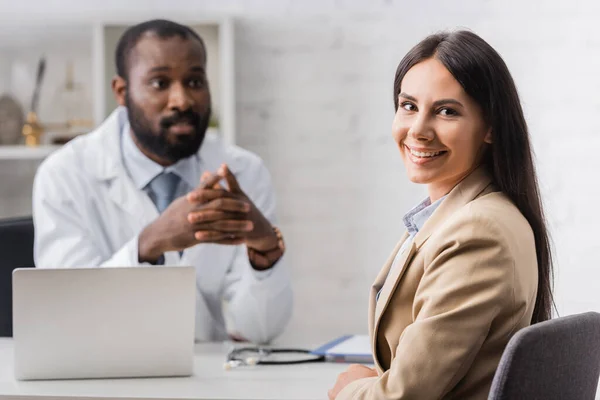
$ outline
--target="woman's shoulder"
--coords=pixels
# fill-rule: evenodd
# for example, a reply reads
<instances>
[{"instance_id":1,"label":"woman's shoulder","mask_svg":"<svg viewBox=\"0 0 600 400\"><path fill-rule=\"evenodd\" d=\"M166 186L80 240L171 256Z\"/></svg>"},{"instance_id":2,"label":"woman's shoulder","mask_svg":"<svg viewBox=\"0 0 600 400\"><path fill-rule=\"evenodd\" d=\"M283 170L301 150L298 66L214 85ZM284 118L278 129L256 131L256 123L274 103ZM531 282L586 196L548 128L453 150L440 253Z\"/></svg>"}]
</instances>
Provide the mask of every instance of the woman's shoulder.
<instances>
[{"instance_id":1,"label":"woman's shoulder","mask_svg":"<svg viewBox=\"0 0 600 400\"><path fill-rule=\"evenodd\" d=\"M526 230L531 231L531 228L527 220L515 204L511 201L507 195L500 191L493 191L477 198L466 204L462 212L462 217L472 217L476 220L483 220L491 223L495 223L512 231L517 230ZM461 213L457 214L460 218Z\"/></svg>"},{"instance_id":2,"label":"woman's shoulder","mask_svg":"<svg viewBox=\"0 0 600 400\"><path fill-rule=\"evenodd\" d=\"M520 243L534 243L533 233L528 221L512 201L503 193L499 191L494 191L476 198L457 210L444 221L437 231L440 238L450 239L457 236L471 236L476 239L488 238L497 241L503 242L511 247Z\"/></svg>"},{"instance_id":3,"label":"woman's shoulder","mask_svg":"<svg viewBox=\"0 0 600 400\"><path fill-rule=\"evenodd\" d=\"M518 242L534 242L532 229L527 220L512 201L503 193L498 191L494 191L482 195L446 215L429 239L430 242L453 242L464 243L473 239L491 239L511 246Z\"/></svg>"}]
</instances>

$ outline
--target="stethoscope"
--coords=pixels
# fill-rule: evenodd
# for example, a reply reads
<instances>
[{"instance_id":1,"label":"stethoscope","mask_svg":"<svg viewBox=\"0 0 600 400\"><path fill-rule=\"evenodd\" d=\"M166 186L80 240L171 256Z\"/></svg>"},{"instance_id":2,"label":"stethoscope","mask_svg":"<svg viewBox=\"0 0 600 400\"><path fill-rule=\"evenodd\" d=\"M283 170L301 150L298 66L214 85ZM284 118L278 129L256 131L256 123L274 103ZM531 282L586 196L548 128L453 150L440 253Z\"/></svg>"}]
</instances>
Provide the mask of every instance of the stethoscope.
<instances>
[{"instance_id":1,"label":"stethoscope","mask_svg":"<svg viewBox=\"0 0 600 400\"><path fill-rule=\"evenodd\" d=\"M325 355L313 355L310 350L287 348L267 348L258 346L260 347L248 347L234 348L228 352L226 361L224 365L224 370L229 370L241 366L268 365L288 365L308 363L321 362L327 361ZM312 355L312 357L288 360L265 360L272 354L297 354ZM244 357L244 353L255 353L255 355Z\"/></svg>"}]
</instances>

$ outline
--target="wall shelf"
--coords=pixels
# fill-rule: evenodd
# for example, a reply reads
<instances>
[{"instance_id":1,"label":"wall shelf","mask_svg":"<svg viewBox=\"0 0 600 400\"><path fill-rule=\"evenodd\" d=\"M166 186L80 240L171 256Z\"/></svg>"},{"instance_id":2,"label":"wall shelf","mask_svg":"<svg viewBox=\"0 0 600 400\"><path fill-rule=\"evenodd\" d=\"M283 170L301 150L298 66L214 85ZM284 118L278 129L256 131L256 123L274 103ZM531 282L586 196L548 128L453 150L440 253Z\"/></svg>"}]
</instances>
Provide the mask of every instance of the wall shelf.
<instances>
[{"instance_id":1,"label":"wall shelf","mask_svg":"<svg viewBox=\"0 0 600 400\"><path fill-rule=\"evenodd\" d=\"M90 119L96 127L109 115L116 105L111 88L111 80L115 73L114 53L119 36L130 26L151 17L117 17L76 23L69 23L47 26L30 22L26 24L12 24L8 21L0 26L0 94L6 92L16 99L27 113L33 90L39 58L44 56L46 60L46 72L41 88L38 111L41 124L64 123L65 112L60 105L60 90L65 81L67 66L72 65L75 83L82 87L81 119ZM160 16L192 27L204 39L208 55L207 71L213 102L212 107L218 119L219 132L227 143L235 143L235 119L234 22L229 16L215 16L208 18L192 18L181 14Z\"/></svg>"},{"instance_id":2,"label":"wall shelf","mask_svg":"<svg viewBox=\"0 0 600 400\"><path fill-rule=\"evenodd\" d=\"M42 160L61 147L58 145L41 145L37 147L30 147L23 145L10 145L8 146L0 146L0 161L5 160Z\"/></svg>"}]
</instances>

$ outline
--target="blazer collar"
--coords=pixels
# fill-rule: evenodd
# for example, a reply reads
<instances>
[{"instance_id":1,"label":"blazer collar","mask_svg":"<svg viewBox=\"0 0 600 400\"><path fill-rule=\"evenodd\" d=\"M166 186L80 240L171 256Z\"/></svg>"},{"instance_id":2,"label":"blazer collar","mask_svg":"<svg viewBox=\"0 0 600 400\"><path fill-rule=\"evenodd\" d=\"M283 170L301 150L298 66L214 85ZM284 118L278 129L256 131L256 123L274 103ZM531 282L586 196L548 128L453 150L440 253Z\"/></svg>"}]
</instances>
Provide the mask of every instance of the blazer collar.
<instances>
[{"instance_id":1,"label":"blazer collar","mask_svg":"<svg viewBox=\"0 0 600 400\"><path fill-rule=\"evenodd\" d=\"M419 249L431 235L437 227L449 218L454 212L478 197L492 184L492 178L485 167L481 166L472 172L455 186L436 210L426 222L420 231L415 235L414 242L417 249Z\"/></svg>"}]
</instances>

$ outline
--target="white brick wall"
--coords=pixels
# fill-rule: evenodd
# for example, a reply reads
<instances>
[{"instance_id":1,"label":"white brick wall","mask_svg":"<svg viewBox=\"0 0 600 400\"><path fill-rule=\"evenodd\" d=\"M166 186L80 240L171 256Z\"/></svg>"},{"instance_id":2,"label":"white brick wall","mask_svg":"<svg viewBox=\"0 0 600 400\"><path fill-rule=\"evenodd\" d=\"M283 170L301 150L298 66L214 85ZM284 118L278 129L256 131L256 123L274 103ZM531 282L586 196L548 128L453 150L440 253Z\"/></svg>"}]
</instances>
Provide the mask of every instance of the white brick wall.
<instances>
[{"instance_id":1,"label":"white brick wall","mask_svg":"<svg viewBox=\"0 0 600 400\"><path fill-rule=\"evenodd\" d=\"M0 0L1 18L27 18L48 21L83 21L119 13L161 15L171 12L224 13L240 16L236 30L237 120L239 143L264 157L273 174L278 194L282 227L287 237L297 298L293 322L281 341L319 342L345 332L366 332L367 295L371 281L402 231L400 216L425 194L423 189L408 183L389 133L393 112L391 91L394 71L403 54L428 32L460 25L477 31L501 52L514 75L524 103L538 159L540 176L556 249L557 272L556 297L561 314L600 309L600 271L596 226L600 226L600 215L594 212L600 193L598 182L600 110L600 40L597 32L600 4L594 0L567 2L554 0L541 3L511 0L477 0L454 2L431 0L425 2L324 0L301 1L265 0L211 0L131 1L103 0L103 11L96 11L96 2L82 2L77 0L12 2Z\"/></svg>"}]
</instances>

